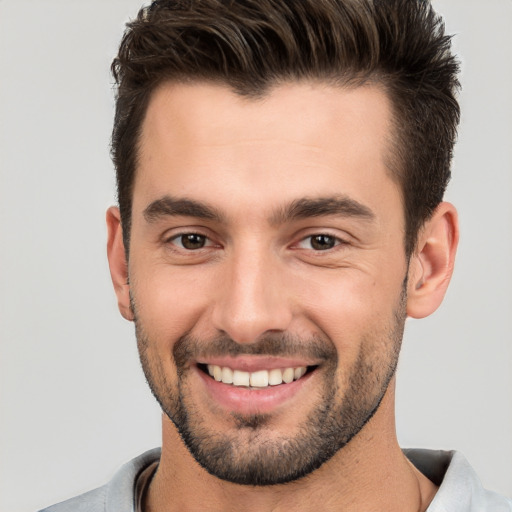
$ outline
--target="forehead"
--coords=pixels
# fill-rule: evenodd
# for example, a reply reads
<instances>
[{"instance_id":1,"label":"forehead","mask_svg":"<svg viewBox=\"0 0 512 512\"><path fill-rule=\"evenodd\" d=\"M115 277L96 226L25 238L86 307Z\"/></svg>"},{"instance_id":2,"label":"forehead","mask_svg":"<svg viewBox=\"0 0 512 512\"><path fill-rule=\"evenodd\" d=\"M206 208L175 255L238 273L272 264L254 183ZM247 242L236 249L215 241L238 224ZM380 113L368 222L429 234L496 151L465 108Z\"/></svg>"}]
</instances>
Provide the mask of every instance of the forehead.
<instances>
[{"instance_id":1,"label":"forehead","mask_svg":"<svg viewBox=\"0 0 512 512\"><path fill-rule=\"evenodd\" d=\"M321 82L292 82L274 86L260 97L241 96L227 86L201 82L186 84L167 82L157 88L150 99L143 124L142 137L143 146L156 136L192 138L195 142L211 144L232 143L263 134L269 138L273 137L277 143L285 136L290 141L320 143L325 140L325 129L329 130L334 140L347 140L356 127L359 137L371 138L374 145L390 127L390 105L387 96L381 87L374 85L355 87L337 87Z\"/></svg>"},{"instance_id":2,"label":"forehead","mask_svg":"<svg viewBox=\"0 0 512 512\"><path fill-rule=\"evenodd\" d=\"M386 165L391 125L390 105L386 94L378 87L339 88L321 83L293 83L276 86L263 97L255 99L240 96L227 87L203 83L187 84L166 83L157 89L150 100L142 128L139 161L134 190L134 211L138 200L141 208L150 201L166 194L193 198L210 202L214 200L232 202L234 196L243 197L259 208L274 207L281 201L292 201L305 196L348 195L363 203L371 191L375 200L389 199L384 192L386 187L394 194L392 200L400 202Z\"/></svg>"}]
</instances>

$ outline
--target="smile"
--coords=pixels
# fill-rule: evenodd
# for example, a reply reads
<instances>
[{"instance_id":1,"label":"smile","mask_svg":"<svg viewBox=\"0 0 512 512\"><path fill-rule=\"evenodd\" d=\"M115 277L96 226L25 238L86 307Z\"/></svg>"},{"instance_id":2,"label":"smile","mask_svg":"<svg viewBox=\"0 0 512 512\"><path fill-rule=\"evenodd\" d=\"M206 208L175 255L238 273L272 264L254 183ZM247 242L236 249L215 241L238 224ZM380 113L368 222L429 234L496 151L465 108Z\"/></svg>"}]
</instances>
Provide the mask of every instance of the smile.
<instances>
[{"instance_id":1,"label":"smile","mask_svg":"<svg viewBox=\"0 0 512 512\"><path fill-rule=\"evenodd\" d=\"M199 361L195 363L196 374L202 382L210 400L224 408L228 412L234 412L240 414L256 414L276 412L288 403L295 404L298 396L305 397L304 390L311 389L311 383L317 381L316 377L320 365L298 358L252 357L242 356L238 357L222 356L209 361Z\"/></svg>"},{"instance_id":2,"label":"smile","mask_svg":"<svg viewBox=\"0 0 512 512\"><path fill-rule=\"evenodd\" d=\"M304 366L298 367L290 367L282 369L278 368L274 368L269 370L260 370L252 372L245 371L209 364L207 367L208 374L217 381L237 387L265 388L271 386L277 386L283 384L288 384L301 378L307 373L308 368Z\"/></svg>"}]
</instances>

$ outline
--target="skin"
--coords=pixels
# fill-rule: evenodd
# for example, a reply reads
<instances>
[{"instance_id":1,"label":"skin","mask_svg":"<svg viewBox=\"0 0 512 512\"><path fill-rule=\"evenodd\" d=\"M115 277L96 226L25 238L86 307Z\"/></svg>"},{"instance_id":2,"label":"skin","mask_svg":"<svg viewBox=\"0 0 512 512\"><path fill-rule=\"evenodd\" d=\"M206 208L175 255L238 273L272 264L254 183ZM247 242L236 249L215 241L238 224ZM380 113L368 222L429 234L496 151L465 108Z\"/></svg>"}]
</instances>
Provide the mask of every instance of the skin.
<instances>
[{"instance_id":1,"label":"skin","mask_svg":"<svg viewBox=\"0 0 512 512\"><path fill-rule=\"evenodd\" d=\"M129 262L125 258L118 208L107 211L109 263L121 314L133 321L135 306L139 344L164 402L181 385L197 420L214 435L226 434L247 450L259 445L249 429L239 429L233 413L244 418L259 411L242 398L240 407L219 402L210 392L192 357L179 376L173 352L186 333L205 343L223 334L241 346L255 345L266 336L284 335L303 340L321 336L336 354L331 383L337 386L335 405L340 407L349 394L349 377L361 371L356 362L362 354L371 372L365 395L376 395L387 369L395 360L400 340L388 335L399 313L418 318L429 315L440 305L451 276L458 237L457 216L452 204L442 203L420 233L416 251L408 261L404 252L404 220L400 189L386 166L391 110L387 97L376 85L344 90L319 83L281 84L260 100L242 99L224 86L205 84L166 84L153 93L143 125L139 165L134 186ZM426 510L437 488L410 464L397 445L394 420L394 376L374 414L353 439L318 469L291 484L260 487L234 484L213 476L197 464L167 416L163 416L162 460L145 501L145 511L194 510L300 511L321 510L409 511ZM322 364L297 391L267 408L266 438L277 440L297 436L304 418L314 414L327 379L329 364ZM334 197L358 205L358 209L296 217L282 214L293 201ZM216 212L214 219L195 211L178 215L149 207L166 197L191 200ZM198 250L188 250L180 244L184 233L198 233L208 238L206 245ZM320 251L311 245L312 236L321 234L332 237L333 247ZM242 364L258 365L258 356L241 357ZM316 364L302 354L300 363Z\"/></svg>"}]
</instances>

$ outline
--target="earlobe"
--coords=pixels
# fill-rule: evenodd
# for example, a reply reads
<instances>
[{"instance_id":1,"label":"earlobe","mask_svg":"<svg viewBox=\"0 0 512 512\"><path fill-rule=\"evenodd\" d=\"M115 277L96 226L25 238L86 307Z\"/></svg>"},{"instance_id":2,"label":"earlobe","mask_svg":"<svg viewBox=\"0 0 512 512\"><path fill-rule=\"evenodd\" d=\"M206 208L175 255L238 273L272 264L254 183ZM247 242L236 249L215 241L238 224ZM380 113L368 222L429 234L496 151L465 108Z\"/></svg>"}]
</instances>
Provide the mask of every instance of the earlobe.
<instances>
[{"instance_id":1,"label":"earlobe","mask_svg":"<svg viewBox=\"0 0 512 512\"><path fill-rule=\"evenodd\" d=\"M415 318L423 318L433 313L440 305L444 297L453 272L454 262L459 236L457 213L455 207L449 203L443 202L438 207L431 218L425 224L419 234L417 248L410 261L408 287L407 316Z\"/></svg>"},{"instance_id":2,"label":"earlobe","mask_svg":"<svg viewBox=\"0 0 512 512\"><path fill-rule=\"evenodd\" d=\"M116 207L111 207L107 210L106 217L108 237L107 246L107 252L111 276L118 302L118 307L122 316L129 321L133 321L134 317L130 301L130 289L128 279L128 267L126 259L122 233L122 229L119 209Z\"/></svg>"}]
</instances>

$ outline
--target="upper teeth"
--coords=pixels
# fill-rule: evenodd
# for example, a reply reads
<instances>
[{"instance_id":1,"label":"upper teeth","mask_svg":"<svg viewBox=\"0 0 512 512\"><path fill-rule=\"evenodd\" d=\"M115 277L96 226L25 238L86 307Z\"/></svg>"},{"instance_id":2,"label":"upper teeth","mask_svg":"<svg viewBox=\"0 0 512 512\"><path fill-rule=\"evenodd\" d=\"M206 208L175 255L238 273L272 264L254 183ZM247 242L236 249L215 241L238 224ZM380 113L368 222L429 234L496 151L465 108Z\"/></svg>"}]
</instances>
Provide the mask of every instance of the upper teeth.
<instances>
[{"instance_id":1,"label":"upper teeth","mask_svg":"<svg viewBox=\"0 0 512 512\"><path fill-rule=\"evenodd\" d=\"M228 367L221 367L217 365L207 365L209 374L217 381L236 386L257 387L262 388L271 385L279 385L283 383L289 383L302 377L307 371L307 367L293 367L282 369L261 370L253 372L249 372L238 370L233 370Z\"/></svg>"}]
</instances>

